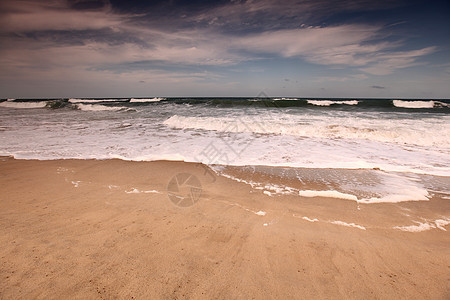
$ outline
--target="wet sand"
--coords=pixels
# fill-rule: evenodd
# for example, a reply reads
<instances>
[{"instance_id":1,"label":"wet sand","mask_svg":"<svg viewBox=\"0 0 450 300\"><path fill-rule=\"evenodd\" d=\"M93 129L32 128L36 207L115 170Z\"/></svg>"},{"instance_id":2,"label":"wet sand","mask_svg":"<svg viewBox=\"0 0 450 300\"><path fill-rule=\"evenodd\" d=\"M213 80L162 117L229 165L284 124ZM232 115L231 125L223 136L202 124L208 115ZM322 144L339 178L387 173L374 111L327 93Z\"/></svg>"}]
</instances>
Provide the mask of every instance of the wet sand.
<instances>
[{"instance_id":1,"label":"wet sand","mask_svg":"<svg viewBox=\"0 0 450 300\"><path fill-rule=\"evenodd\" d=\"M306 198L295 195L270 196L245 184L217 175L203 165L178 162L129 162L118 160L69 160L39 161L2 158L0 164L0 298L138 298L313 298L386 299L448 299L450 295L450 232L436 228L423 232L405 232L391 228L396 224L408 224L408 220L396 212L404 209L410 212L421 210L436 216L439 210L449 211L448 204L441 199L398 204L361 205L353 201L325 198ZM186 178L191 188L181 187L177 192L174 188Z\"/></svg>"}]
</instances>

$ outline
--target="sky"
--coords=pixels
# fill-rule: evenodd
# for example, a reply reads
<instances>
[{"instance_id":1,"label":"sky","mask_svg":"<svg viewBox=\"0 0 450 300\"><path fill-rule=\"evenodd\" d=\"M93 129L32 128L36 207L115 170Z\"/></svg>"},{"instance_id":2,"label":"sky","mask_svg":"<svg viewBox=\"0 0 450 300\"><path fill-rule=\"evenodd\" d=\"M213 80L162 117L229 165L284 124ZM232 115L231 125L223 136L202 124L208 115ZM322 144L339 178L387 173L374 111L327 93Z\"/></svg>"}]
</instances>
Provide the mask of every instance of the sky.
<instances>
[{"instance_id":1,"label":"sky","mask_svg":"<svg viewBox=\"0 0 450 300\"><path fill-rule=\"evenodd\" d=\"M139 97L227 97L267 95L272 97L399 98L437 99L450 97L450 1L388 0L288 0L284 1L264 0L231 0L214 1L198 0L142 1L94 0L0 0L0 98Z\"/></svg>"}]
</instances>

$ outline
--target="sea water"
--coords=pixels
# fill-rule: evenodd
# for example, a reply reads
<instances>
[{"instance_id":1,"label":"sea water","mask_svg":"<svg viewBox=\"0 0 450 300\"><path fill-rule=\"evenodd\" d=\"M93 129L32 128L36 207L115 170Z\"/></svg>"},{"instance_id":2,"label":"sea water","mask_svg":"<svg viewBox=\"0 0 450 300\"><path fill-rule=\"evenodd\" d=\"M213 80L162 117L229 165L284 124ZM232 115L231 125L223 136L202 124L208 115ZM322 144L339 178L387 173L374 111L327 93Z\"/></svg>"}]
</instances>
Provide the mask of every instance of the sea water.
<instances>
[{"instance_id":1,"label":"sea water","mask_svg":"<svg viewBox=\"0 0 450 300\"><path fill-rule=\"evenodd\" d=\"M449 198L450 158L450 100L362 99L251 98L146 98L98 99L9 99L0 101L0 156L13 156L18 159L104 159L115 158L138 161L167 160L181 160L189 162L201 162L210 166L217 172L227 176L225 166L276 166L293 174L289 174L300 181L308 178L324 185L322 190L314 191L284 186L265 189L267 195L296 193L304 197L326 195L364 203L377 203L411 201L427 201L436 192L442 198ZM357 174L347 170L358 170Z\"/></svg>"}]
</instances>

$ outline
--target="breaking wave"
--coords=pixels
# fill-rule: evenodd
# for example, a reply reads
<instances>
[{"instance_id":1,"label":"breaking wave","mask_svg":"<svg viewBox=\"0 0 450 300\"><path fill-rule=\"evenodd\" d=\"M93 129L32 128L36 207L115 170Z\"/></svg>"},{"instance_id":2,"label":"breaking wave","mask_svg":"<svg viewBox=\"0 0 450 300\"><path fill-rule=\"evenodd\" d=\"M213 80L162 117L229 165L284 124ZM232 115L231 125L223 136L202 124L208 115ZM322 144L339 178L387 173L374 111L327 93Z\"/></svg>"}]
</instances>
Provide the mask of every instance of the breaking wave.
<instances>
[{"instance_id":1,"label":"breaking wave","mask_svg":"<svg viewBox=\"0 0 450 300\"><path fill-rule=\"evenodd\" d=\"M393 104L395 107L402 108L425 108L444 107L448 107L450 106L446 103L438 101L431 101L433 100L427 101L413 101L397 100L393 100Z\"/></svg>"},{"instance_id":2,"label":"breaking wave","mask_svg":"<svg viewBox=\"0 0 450 300\"><path fill-rule=\"evenodd\" d=\"M194 129L222 132L286 135L304 137L326 138L339 139L360 139L381 142L391 142L399 144L408 144L424 146L437 146L448 147L448 141L447 136L439 133L443 130L450 130L450 126L443 124L424 124L427 130L417 130L411 125L413 121L404 124L398 123L394 124L391 120L374 120L372 124L368 124L367 120L355 118L351 120L323 117L307 122L293 117L282 120L269 116L256 120L249 117L240 118L239 120L227 117L189 117L175 115L164 121L164 124L171 128L178 129Z\"/></svg>"},{"instance_id":3,"label":"breaking wave","mask_svg":"<svg viewBox=\"0 0 450 300\"><path fill-rule=\"evenodd\" d=\"M23 109L43 108L45 108L46 107L48 102L44 101L34 102L20 102L10 101L6 101L1 103L0 102L0 107L12 108Z\"/></svg>"},{"instance_id":4,"label":"breaking wave","mask_svg":"<svg viewBox=\"0 0 450 300\"><path fill-rule=\"evenodd\" d=\"M130 103L141 103L154 102L158 102L162 100L165 100L165 98L162 98L156 97L154 98L143 99L139 98L132 98L130 99Z\"/></svg>"},{"instance_id":5,"label":"breaking wave","mask_svg":"<svg viewBox=\"0 0 450 300\"><path fill-rule=\"evenodd\" d=\"M76 108L83 111L117 111L121 110L126 109L125 107L107 106L99 104L83 104L79 103L75 105Z\"/></svg>"},{"instance_id":6,"label":"breaking wave","mask_svg":"<svg viewBox=\"0 0 450 300\"><path fill-rule=\"evenodd\" d=\"M340 101L322 100L307 100L307 103L310 104L318 106L323 106L340 105L358 105L359 101L355 100Z\"/></svg>"}]
</instances>

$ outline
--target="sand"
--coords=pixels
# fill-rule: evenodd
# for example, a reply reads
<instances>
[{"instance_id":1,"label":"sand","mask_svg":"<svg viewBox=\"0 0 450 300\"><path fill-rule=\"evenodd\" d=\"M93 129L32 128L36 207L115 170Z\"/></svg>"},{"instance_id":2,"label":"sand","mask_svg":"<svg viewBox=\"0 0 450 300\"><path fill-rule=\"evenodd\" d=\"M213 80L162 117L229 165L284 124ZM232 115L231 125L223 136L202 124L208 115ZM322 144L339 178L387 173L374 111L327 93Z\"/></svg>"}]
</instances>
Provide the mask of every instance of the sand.
<instances>
[{"instance_id":1,"label":"sand","mask_svg":"<svg viewBox=\"0 0 450 300\"><path fill-rule=\"evenodd\" d=\"M353 201L324 198L304 198L297 195L270 196L245 184L212 174L204 165L179 162L129 162L117 160L69 160L39 161L2 158L0 164L0 299L32 298L113 298L128 299L169 298L266 299L270 298L383 299L448 299L450 295L450 231L435 229L422 232L406 232L394 229L392 207L402 205L408 209L437 210L436 202L383 205L359 205ZM169 183L179 173L194 175L202 186L192 192L191 202L182 208L174 203L179 195L190 195L191 190L185 189L175 193ZM192 186L197 186L191 177Z\"/></svg>"}]
</instances>

